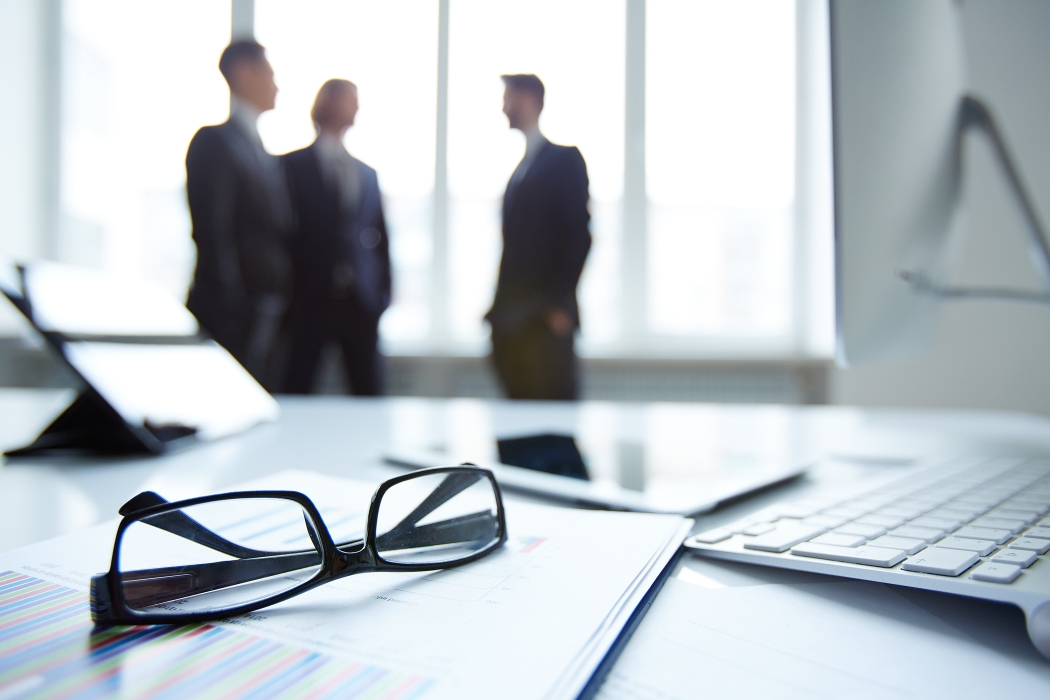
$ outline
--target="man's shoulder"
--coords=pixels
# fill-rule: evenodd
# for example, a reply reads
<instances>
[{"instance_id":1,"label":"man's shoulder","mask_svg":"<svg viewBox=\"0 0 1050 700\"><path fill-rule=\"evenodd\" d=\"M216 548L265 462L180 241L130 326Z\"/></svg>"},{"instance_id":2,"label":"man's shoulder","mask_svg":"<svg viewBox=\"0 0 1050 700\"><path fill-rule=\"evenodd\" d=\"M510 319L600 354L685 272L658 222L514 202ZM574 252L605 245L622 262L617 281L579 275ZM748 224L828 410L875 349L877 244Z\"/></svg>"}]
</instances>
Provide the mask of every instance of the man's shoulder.
<instances>
[{"instance_id":1,"label":"man's shoulder","mask_svg":"<svg viewBox=\"0 0 1050 700\"><path fill-rule=\"evenodd\" d=\"M280 156L281 160L288 164L295 165L300 165L309 161L315 157L313 150L313 145L289 152Z\"/></svg>"},{"instance_id":2,"label":"man's shoulder","mask_svg":"<svg viewBox=\"0 0 1050 700\"><path fill-rule=\"evenodd\" d=\"M553 161L563 165L571 163L583 163L584 161L582 154L577 146L572 146L556 144L549 141L543 150L543 155Z\"/></svg>"},{"instance_id":3,"label":"man's shoulder","mask_svg":"<svg viewBox=\"0 0 1050 700\"><path fill-rule=\"evenodd\" d=\"M188 150L188 154L208 152L213 152L219 149L227 148L233 127L229 121L220 124L201 127L192 138Z\"/></svg>"},{"instance_id":4,"label":"man's shoulder","mask_svg":"<svg viewBox=\"0 0 1050 700\"><path fill-rule=\"evenodd\" d=\"M354 162L357 164L360 171L367 176L373 178L377 177L377 171L372 167L363 161L362 161L355 156L352 156Z\"/></svg>"},{"instance_id":5,"label":"man's shoulder","mask_svg":"<svg viewBox=\"0 0 1050 700\"><path fill-rule=\"evenodd\" d=\"M227 121L219 124L204 126L198 129L191 142L196 141L205 141L224 140L230 136L231 129L235 128L231 122Z\"/></svg>"}]
</instances>

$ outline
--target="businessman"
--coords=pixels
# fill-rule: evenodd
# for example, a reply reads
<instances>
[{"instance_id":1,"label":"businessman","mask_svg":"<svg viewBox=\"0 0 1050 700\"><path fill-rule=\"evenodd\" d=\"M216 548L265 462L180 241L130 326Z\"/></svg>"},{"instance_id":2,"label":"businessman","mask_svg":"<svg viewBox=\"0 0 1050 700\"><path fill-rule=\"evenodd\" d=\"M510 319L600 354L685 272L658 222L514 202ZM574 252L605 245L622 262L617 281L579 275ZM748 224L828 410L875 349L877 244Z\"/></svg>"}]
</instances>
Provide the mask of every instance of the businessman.
<instances>
[{"instance_id":1,"label":"businessman","mask_svg":"<svg viewBox=\"0 0 1050 700\"><path fill-rule=\"evenodd\" d=\"M539 399L572 400L578 397L578 384L574 337L579 321L576 289L591 243L588 206L589 184L585 161L577 148L552 144L540 132L538 124L544 104L544 84L534 75L504 75L504 111L510 126L526 135L526 153L510 178L504 197L502 213L503 250L494 302L486 317L491 327L493 362L507 395L513 399Z\"/></svg>"},{"instance_id":2,"label":"businessman","mask_svg":"<svg viewBox=\"0 0 1050 700\"><path fill-rule=\"evenodd\" d=\"M378 323L391 298L391 271L388 239L376 171L348 153L342 139L354 122L358 111L358 93L355 84L345 80L329 80L320 88L311 114L318 134L312 146L283 156L297 222L293 243L293 257L296 283L288 323L291 345L284 391L291 393L311 393L322 348L331 343L339 344L352 392L357 395L381 395L383 388L382 358L378 349Z\"/></svg>"},{"instance_id":3,"label":"businessman","mask_svg":"<svg viewBox=\"0 0 1050 700\"><path fill-rule=\"evenodd\" d=\"M265 151L255 125L260 114L274 108L277 86L263 47L254 41L237 41L226 47L218 65L231 90L231 116L224 124L202 127L190 143L186 159L188 197L197 256L196 269L187 304L206 332L233 354L266 388L273 390L280 376L272 365L274 345L292 287L292 270L287 247L292 222L290 201L279 160Z\"/></svg>"}]
</instances>

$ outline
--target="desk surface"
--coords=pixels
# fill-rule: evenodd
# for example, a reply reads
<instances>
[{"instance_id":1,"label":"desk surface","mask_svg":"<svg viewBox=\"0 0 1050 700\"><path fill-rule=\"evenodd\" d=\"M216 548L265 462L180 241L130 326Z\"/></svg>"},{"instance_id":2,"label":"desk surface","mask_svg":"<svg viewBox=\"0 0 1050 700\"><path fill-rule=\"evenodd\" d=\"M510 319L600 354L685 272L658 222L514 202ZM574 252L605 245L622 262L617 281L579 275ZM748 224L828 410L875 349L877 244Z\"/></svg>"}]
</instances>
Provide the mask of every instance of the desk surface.
<instances>
[{"instance_id":1,"label":"desk surface","mask_svg":"<svg viewBox=\"0 0 1050 700\"><path fill-rule=\"evenodd\" d=\"M141 490L154 489L173 499L219 490L248 479L291 468L314 470L334 475L379 480L401 472L381 462L385 446L444 447L456 453L477 454L479 459L494 458L494 437L551 431L574 434L593 471L617 471L617 448L625 442L644 445L645 459L685 470L711 456L712 452L838 458L811 471L807 476L701 518L697 528L710 528L766 502L888 468L901 460L929 454L1050 454L1050 419L1026 414L970 411L937 411L670 403L646 404L600 402L560 403L394 398L290 397L281 399L283 414L279 423L260 426L242 435L160 457L78 460L38 458L0 461L0 552L45 539L116 517L118 506ZM0 389L0 451L29 443L74 397L69 391Z\"/></svg>"},{"instance_id":2,"label":"desk surface","mask_svg":"<svg viewBox=\"0 0 1050 700\"><path fill-rule=\"evenodd\" d=\"M643 444L646 459L667 459L684 469L705 450L802 454L825 459L802 478L755 495L698 519L697 531L735 519L771 501L799 496L816 488L896 467L901 461L931 454L979 454L1050 455L1050 418L1007 412L684 404L553 403L399 398L375 399L312 397L281 399L283 415L279 423L257 427L245 434L160 457L85 460L29 459L0 461L0 552L35 542L116 517L118 507L135 493L152 488L173 499L220 490L241 481L290 468L310 470L377 481L402 472L381 463L384 446L445 447L457 452L488 450L478 458L492 457L495 437L553 430L575 435L593 470L617 470L616 447L626 441ZM0 389L0 450L30 442L74 397L66 391ZM1029 664L1035 652L1028 643L1021 613L997 615L997 634ZM983 626L974 633L988 635L988 604L952 598L953 624ZM686 556L679 567L703 570L704 562ZM930 606L944 605L943 597L933 596ZM756 425L777 427L759 435ZM781 576L769 570L764 576Z\"/></svg>"}]
</instances>

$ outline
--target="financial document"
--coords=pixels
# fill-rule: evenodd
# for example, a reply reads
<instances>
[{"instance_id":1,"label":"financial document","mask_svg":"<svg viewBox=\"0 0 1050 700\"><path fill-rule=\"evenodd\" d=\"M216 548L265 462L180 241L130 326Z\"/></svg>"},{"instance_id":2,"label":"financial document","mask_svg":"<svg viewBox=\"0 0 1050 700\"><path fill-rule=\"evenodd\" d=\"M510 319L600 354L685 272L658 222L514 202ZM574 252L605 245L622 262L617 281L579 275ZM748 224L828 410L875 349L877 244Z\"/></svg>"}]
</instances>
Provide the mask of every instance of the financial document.
<instances>
[{"instance_id":1,"label":"financial document","mask_svg":"<svg viewBox=\"0 0 1050 700\"><path fill-rule=\"evenodd\" d=\"M685 700L693 698L920 698L943 697L1050 697L1050 666L1030 647L1020 612L1003 625L1004 606L923 591L913 591L885 585L692 558L668 581L603 684L598 700Z\"/></svg>"},{"instance_id":2,"label":"financial document","mask_svg":"<svg viewBox=\"0 0 1050 700\"><path fill-rule=\"evenodd\" d=\"M268 666L285 670L271 680L274 688L293 689L306 664L330 669L333 689L381 678L389 690L360 697L392 698L572 698L580 692L634 610L687 534L691 521L676 517L573 510L507 501L508 544L499 551L475 563L440 572L364 574L341 579L280 604L205 627L203 634L220 635L231 650L257 645L260 653L278 654ZM90 576L108 568L116 522L0 555L0 611L4 603L4 573L10 591L38 590L43 598L63 596L82 605ZM246 484L243 488L300 490L312 498L337 539L361 529L374 485L304 472L287 472ZM55 679L29 655L4 656L5 639L0 635L0 699L50 686ZM143 681L142 665L127 653L118 677ZM54 624L85 624L88 612L69 602L71 613ZM183 637L164 640L177 656L198 653ZM181 680L189 688L200 679L193 674ZM145 649L138 657L151 658Z\"/></svg>"}]
</instances>

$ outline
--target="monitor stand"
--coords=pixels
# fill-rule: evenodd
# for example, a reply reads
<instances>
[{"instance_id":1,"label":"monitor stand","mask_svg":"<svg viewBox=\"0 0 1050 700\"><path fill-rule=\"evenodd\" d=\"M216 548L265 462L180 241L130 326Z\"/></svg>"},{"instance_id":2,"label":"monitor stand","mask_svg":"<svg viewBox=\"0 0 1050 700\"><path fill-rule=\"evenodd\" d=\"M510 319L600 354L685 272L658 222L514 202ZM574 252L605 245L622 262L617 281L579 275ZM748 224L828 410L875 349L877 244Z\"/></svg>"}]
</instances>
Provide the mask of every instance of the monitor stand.
<instances>
[{"instance_id":1,"label":"monitor stand","mask_svg":"<svg viewBox=\"0 0 1050 700\"><path fill-rule=\"evenodd\" d=\"M945 299L995 299L1050 304L1050 244L999 129L988 107L978 98L968 95L960 100L956 141L956 147L961 163L962 145L963 138L972 130L980 132L989 140L1007 185L1025 221L1029 240L1029 254L1047 291L1039 292L1013 288L979 287L950 287L937 284L921 271L898 271L897 275L912 286L915 291Z\"/></svg>"}]
</instances>

